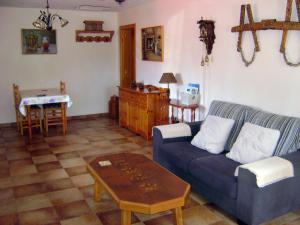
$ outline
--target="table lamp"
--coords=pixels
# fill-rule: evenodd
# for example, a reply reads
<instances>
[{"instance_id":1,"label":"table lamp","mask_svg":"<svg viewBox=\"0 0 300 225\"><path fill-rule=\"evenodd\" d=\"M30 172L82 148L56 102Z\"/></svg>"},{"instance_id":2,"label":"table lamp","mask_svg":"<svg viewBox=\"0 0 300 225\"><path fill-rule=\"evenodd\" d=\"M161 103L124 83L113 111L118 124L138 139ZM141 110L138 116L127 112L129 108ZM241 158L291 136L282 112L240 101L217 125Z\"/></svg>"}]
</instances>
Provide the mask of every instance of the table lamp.
<instances>
[{"instance_id":1,"label":"table lamp","mask_svg":"<svg viewBox=\"0 0 300 225\"><path fill-rule=\"evenodd\" d=\"M168 91L169 89L169 84L172 83L177 83L177 81L173 73L167 72L169 73L163 73L163 74L159 82L159 83L164 84L168 84Z\"/></svg>"},{"instance_id":2,"label":"table lamp","mask_svg":"<svg viewBox=\"0 0 300 225\"><path fill-rule=\"evenodd\" d=\"M168 98L170 102L170 93L169 84L172 83L177 83L177 81L173 73L169 72L167 73L163 73L163 74L159 82L159 83L164 84L168 84Z\"/></svg>"}]
</instances>

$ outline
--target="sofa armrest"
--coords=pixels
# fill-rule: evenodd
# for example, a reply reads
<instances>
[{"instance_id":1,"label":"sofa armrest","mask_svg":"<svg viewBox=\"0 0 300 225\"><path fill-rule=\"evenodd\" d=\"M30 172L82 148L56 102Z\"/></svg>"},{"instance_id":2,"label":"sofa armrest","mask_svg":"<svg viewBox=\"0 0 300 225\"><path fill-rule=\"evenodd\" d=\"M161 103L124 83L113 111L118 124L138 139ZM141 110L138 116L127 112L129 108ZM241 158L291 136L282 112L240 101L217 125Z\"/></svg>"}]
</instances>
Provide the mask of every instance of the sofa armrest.
<instances>
[{"instance_id":1,"label":"sofa armrest","mask_svg":"<svg viewBox=\"0 0 300 225\"><path fill-rule=\"evenodd\" d=\"M185 136L173 138L163 138L163 136L161 132L158 128L154 127L153 128L153 159L158 162L160 161L159 158L159 149L161 145L165 143L178 142L191 142L191 141L193 137L199 130L201 125L201 121L198 122L188 123L191 129L191 136Z\"/></svg>"},{"instance_id":2,"label":"sofa armrest","mask_svg":"<svg viewBox=\"0 0 300 225\"><path fill-rule=\"evenodd\" d=\"M237 180L238 184L237 195L237 218L249 224L259 224L266 221L283 214L296 209L300 207L300 192L299 188L300 184L300 151L284 156L285 159L292 159L291 161L294 167L294 177L288 178L269 185L262 188L259 188L256 183L256 176L247 169L240 168Z\"/></svg>"}]
</instances>

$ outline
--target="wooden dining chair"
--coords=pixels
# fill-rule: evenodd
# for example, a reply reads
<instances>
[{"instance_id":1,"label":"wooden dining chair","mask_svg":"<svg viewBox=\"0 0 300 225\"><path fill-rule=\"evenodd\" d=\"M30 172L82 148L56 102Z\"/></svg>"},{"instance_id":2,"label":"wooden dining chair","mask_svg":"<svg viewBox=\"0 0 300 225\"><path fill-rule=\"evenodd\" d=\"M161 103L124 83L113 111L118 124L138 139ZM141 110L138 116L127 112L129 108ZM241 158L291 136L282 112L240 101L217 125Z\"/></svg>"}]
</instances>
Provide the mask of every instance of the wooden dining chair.
<instances>
[{"instance_id":1,"label":"wooden dining chair","mask_svg":"<svg viewBox=\"0 0 300 225\"><path fill-rule=\"evenodd\" d=\"M65 101L61 103L57 103L45 104L43 109L44 113L44 126L47 133L48 133L49 127L50 126L54 126L61 125L63 130L63 134L66 134L67 128L66 106L66 105ZM61 94L65 94L66 92L66 85L64 81L60 81L60 90Z\"/></svg>"},{"instance_id":2,"label":"wooden dining chair","mask_svg":"<svg viewBox=\"0 0 300 225\"><path fill-rule=\"evenodd\" d=\"M31 128L38 128L42 134L42 110L39 106L35 105L29 106L27 107L31 107L30 114L30 115L23 116L20 112L19 110L19 106L21 101L20 91L19 90L19 86L13 83L14 107L15 105L16 122L18 131L20 132L23 137L24 133L24 130L29 128L28 123L28 116L32 117L31 118Z\"/></svg>"}]
</instances>

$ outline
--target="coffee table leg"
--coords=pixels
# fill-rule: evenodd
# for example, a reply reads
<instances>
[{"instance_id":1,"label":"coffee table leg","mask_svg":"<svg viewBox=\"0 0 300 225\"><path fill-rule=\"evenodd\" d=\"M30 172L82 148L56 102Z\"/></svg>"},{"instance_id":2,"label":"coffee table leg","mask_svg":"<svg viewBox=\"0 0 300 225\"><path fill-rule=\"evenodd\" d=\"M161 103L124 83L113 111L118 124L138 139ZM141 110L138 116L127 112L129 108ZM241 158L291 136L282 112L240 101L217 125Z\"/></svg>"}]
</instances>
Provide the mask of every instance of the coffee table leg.
<instances>
[{"instance_id":1,"label":"coffee table leg","mask_svg":"<svg viewBox=\"0 0 300 225\"><path fill-rule=\"evenodd\" d=\"M174 209L175 218L176 222L176 225L183 225L183 222L182 211L181 207L178 207Z\"/></svg>"},{"instance_id":2,"label":"coffee table leg","mask_svg":"<svg viewBox=\"0 0 300 225\"><path fill-rule=\"evenodd\" d=\"M96 201L100 201L101 199L101 195L103 191L103 189L100 183L96 181L95 180L94 189L94 200Z\"/></svg>"},{"instance_id":3,"label":"coffee table leg","mask_svg":"<svg viewBox=\"0 0 300 225\"><path fill-rule=\"evenodd\" d=\"M121 225L131 225L131 211L123 210L121 212Z\"/></svg>"}]
</instances>

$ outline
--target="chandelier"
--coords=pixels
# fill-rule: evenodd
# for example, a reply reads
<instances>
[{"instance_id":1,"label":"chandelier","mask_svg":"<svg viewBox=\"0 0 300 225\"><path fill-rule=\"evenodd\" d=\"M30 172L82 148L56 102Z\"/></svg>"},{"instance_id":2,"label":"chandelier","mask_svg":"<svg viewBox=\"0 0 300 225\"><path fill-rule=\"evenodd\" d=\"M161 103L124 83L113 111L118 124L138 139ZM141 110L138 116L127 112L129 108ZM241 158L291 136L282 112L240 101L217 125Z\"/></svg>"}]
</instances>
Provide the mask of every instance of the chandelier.
<instances>
[{"instance_id":1,"label":"chandelier","mask_svg":"<svg viewBox=\"0 0 300 225\"><path fill-rule=\"evenodd\" d=\"M124 2L126 0L114 0L120 4Z\"/></svg>"},{"instance_id":2,"label":"chandelier","mask_svg":"<svg viewBox=\"0 0 300 225\"><path fill-rule=\"evenodd\" d=\"M53 14L49 13L49 5L48 0L47 1L46 11L44 10L45 11L40 10L40 16L33 22L33 26L39 29L44 29L49 31L52 30L52 25L53 21L58 18L60 22L61 26L62 27L66 26L69 22L68 21L57 14L56 13L52 15Z\"/></svg>"}]
</instances>

